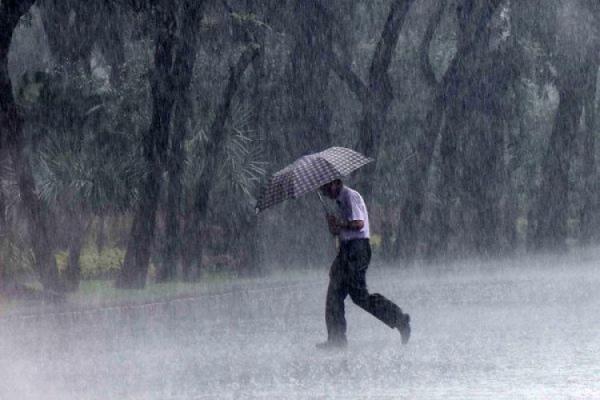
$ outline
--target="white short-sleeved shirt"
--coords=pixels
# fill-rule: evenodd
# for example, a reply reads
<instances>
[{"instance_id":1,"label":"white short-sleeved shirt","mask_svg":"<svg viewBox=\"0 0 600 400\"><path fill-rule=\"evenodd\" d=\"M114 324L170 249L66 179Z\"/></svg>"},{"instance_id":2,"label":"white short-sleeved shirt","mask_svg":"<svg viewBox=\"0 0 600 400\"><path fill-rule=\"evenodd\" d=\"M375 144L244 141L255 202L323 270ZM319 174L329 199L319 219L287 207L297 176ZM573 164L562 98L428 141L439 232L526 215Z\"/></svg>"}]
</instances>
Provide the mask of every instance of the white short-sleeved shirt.
<instances>
[{"instance_id":1,"label":"white short-sleeved shirt","mask_svg":"<svg viewBox=\"0 0 600 400\"><path fill-rule=\"evenodd\" d=\"M361 195L356 191L346 186L342 186L339 194L336 199L336 203L343 219L346 221L353 221L362 220L364 223L363 229L358 230L341 229L339 237L341 241L346 241L356 239L368 239L370 236L368 212L364 201Z\"/></svg>"}]
</instances>

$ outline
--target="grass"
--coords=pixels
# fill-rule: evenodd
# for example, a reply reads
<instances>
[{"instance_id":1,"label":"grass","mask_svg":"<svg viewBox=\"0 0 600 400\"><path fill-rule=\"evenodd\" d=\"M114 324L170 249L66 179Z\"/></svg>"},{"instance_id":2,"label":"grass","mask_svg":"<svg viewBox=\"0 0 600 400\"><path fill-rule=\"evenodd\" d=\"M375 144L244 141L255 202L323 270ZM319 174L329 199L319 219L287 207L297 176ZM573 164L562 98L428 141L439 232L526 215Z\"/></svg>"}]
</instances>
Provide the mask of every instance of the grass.
<instances>
[{"instance_id":1,"label":"grass","mask_svg":"<svg viewBox=\"0 0 600 400\"><path fill-rule=\"evenodd\" d=\"M148 282L144 289L120 289L115 287L113 280L86 280L81 282L79 290L68 297L68 302L73 305L86 307L113 304L142 303L146 302L218 292L228 289L232 283L239 282L241 278L236 278L231 274L215 272L205 272L197 282L189 282L177 281L160 283Z\"/></svg>"},{"instance_id":2,"label":"grass","mask_svg":"<svg viewBox=\"0 0 600 400\"><path fill-rule=\"evenodd\" d=\"M185 282L179 281L160 283L148 282L144 289L120 289L115 287L114 280L98 279L81 280L78 292L68 293L66 302L58 305L44 303L39 301L12 299L0 296L0 317L12 314L24 314L35 313L60 309L70 309L91 308L127 304L138 304L183 297L190 297L230 290L232 286L251 280L253 278L239 278L230 273L225 272L205 271L197 282Z\"/></svg>"}]
</instances>

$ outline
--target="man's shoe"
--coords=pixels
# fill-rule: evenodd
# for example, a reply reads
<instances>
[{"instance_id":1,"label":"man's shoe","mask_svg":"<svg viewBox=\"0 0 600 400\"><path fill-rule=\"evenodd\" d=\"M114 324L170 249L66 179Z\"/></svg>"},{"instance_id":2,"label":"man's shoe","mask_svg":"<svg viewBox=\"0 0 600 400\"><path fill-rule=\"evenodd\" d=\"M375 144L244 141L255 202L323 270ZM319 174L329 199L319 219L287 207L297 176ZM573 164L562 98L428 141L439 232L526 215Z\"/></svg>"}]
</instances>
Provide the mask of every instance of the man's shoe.
<instances>
[{"instance_id":1,"label":"man's shoe","mask_svg":"<svg viewBox=\"0 0 600 400\"><path fill-rule=\"evenodd\" d=\"M410 322L410 318L409 314L402 314L402 316L398 319L396 327L399 331L401 336L401 340L403 345L407 344L410 338L411 332Z\"/></svg>"},{"instance_id":2,"label":"man's shoe","mask_svg":"<svg viewBox=\"0 0 600 400\"><path fill-rule=\"evenodd\" d=\"M347 346L347 341L345 340L337 340L335 341L329 340L326 341L321 343L316 344L316 348L323 350L342 350L346 348Z\"/></svg>"}]
</instances>

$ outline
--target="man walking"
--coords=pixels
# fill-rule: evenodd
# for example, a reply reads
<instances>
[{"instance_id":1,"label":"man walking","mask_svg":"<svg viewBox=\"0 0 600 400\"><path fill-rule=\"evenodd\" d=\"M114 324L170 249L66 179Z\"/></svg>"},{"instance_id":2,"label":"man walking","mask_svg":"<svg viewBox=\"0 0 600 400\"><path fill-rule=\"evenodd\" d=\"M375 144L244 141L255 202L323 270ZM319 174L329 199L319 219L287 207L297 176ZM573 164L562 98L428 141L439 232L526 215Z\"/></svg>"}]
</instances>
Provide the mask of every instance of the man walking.
<instances>
[{"instance_id":1,"label":"man walking","mask_svg":"<svg viewBox=\"0 0 600 400\"><path fill-rule=\"evenodd\" d=\"M344 185L340 178L320 187L321 192L326 196L336 201L341 218L331 215L327 215L327 220L330 232L339 236L340 242L339 252L332 265L329 272L330 280L327 293L326 306L326 321L328 340L317 345L318 348L343 348L347 346L344 301L349 294L353 302L392 328L399 329L403 345L409 341L411 331L409 315L405 313L395 304L380 294L370 294L367 289L366 280L366 273L371 256L368 213L363 199L358 192Z\"/></svg>"}]
</instances>

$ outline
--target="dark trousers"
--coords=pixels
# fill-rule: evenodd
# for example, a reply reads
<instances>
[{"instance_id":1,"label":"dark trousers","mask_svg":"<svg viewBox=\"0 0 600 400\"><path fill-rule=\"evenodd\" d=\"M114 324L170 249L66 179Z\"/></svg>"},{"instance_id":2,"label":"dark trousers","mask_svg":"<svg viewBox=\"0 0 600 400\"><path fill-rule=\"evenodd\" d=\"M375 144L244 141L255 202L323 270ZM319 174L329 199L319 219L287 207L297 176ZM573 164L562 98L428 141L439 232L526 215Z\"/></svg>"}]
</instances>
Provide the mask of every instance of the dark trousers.
<instances>
[{"instance_id":1,"label":"dark trousers","mask_svg":"<svg viewBox=\"0 0 600 400\"><path fill-rule=\"evenodd\" d=\"M346 326L344 301L349 294L353 302L383 322L391 328L395 328L397 321L402 315L401 309L395 304L380 294L369 294L366 283L366 273L371 257L371 251L369 239L356 239L341 243L339 252L330 269L330 279L326 302L326 322L328 334L328 341L346 341Z\"/></svg>"}]
</instances>

